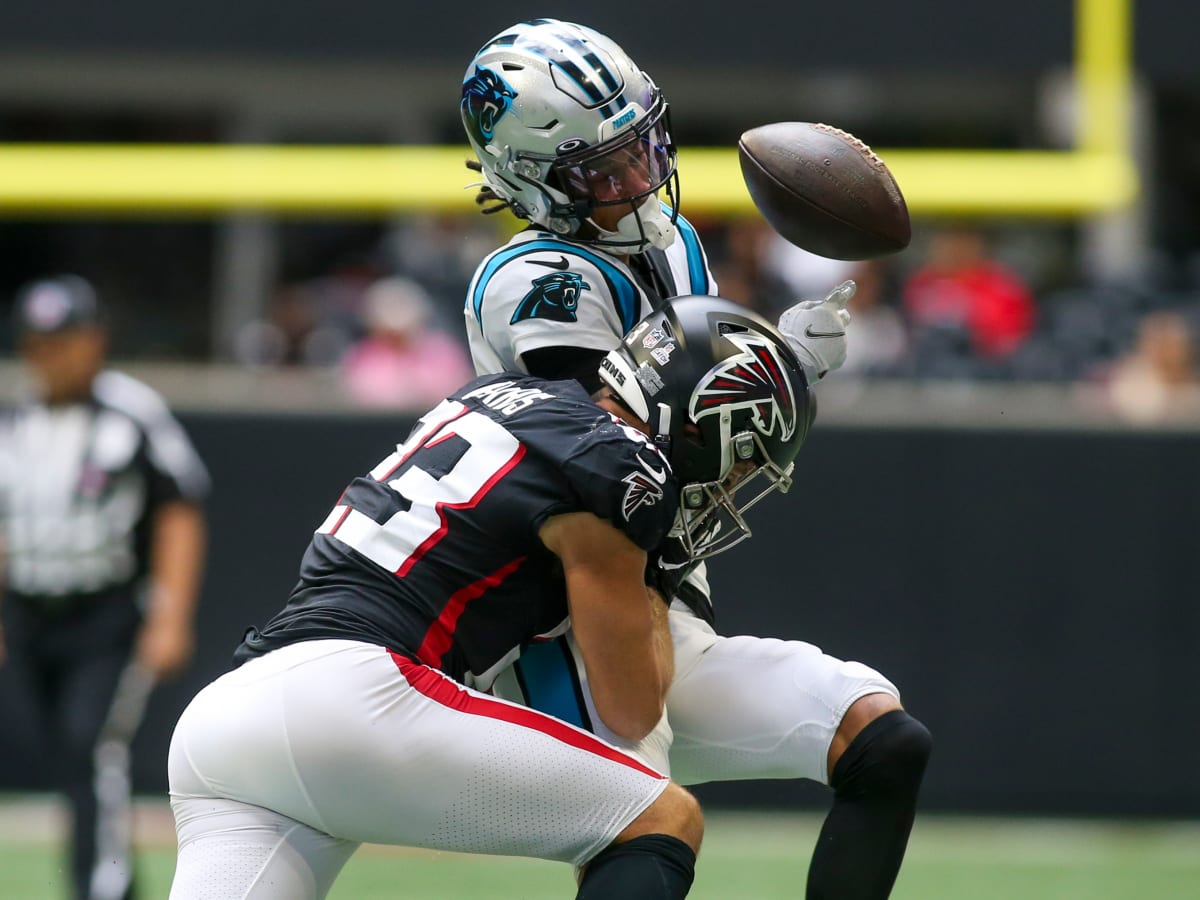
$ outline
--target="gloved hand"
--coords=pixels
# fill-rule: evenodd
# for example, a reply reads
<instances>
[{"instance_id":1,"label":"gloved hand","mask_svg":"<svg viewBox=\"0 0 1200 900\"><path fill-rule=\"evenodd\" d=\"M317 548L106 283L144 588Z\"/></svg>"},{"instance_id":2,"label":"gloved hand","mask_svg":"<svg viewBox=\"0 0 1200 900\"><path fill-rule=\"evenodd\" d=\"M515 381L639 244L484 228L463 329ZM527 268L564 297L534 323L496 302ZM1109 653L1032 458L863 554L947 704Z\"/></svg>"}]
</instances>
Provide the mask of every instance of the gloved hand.
<instances>
[{"instance_id":1,"label":"gloved hand","mask_svg":"<svg viewBox=\"0 0 1200 900\"><path fill-rule=\"evenodd\" d=\"M856 283L852 280L846 280L831 290L824 299L800 302L789 308L780 316L778 327L803 365L810 384L814 384L830 371L839 368L846 359L846 328L851 320L851 314L845 307L856 291Z\"/></svg>"}]
</instances>

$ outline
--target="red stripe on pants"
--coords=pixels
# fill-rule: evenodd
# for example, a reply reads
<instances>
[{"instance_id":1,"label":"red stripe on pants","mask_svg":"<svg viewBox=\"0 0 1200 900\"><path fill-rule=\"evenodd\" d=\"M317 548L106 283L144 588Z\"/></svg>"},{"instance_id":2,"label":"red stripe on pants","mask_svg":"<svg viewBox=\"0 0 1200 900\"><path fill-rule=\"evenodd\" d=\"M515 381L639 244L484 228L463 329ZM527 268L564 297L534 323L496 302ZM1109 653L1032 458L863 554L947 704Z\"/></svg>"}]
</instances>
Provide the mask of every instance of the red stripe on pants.
<instances>
[{"instance_id":1,"label":"red stripe on pants","mask_svg":"<svg viewBox=\"0 0 1200 900\"><path fill-rule=\"evenodd\" d=\"M467 714L497 719L535 730L576 748L629 767L650 777L661 779L666 777L637 760L591 735L548 715L523 707L493 699L470 691L443 673L393 652L389 651L401 673L412 687L423 695L448 708Z\"/></svg>"}]
</instances>

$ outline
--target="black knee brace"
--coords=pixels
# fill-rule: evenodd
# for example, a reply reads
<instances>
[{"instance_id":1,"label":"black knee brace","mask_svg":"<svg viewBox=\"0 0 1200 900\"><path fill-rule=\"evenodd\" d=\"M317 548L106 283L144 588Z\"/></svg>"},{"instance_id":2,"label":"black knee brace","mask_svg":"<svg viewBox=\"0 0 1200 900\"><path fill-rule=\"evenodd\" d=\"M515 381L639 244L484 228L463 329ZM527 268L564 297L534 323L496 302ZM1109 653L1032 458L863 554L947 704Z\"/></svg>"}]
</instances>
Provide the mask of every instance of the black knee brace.
<instances>
[{"instance_id":1,"label":"black knee brace","mask_svg":"<svg viewBox=\"0 0 1200 900\"><path fill-rule=\"evenodd\" d=\"M687 844L675 837L663 834L650 834L608 847L589 862L575 900L628 900L632 898L662 898L666 900L682 900L687 894L694 878L695 854Z\"/></svg>"},{"instance_id":2,"label":"black knee brace","mask_svg":"<svg viewBox=\"0 0 1200 900\"><path fill-rule=\"evenodd\" d=\"M830 783L839 796L863 797L867 795L890 796L916 795L932 749L932 738L925 726L903 710L893 710L868 723L845 750L831 773Z\"/></svg>"},{"instance_id":3,"label":"black knee brace","mask_svg":"<svg viewBox=\"0 0 1200 900\"><path fill-rule=\"evenodd\" d=\"M829 781L835 792L833 806L824 824L810 865L807 889L807 900L883 900L888 897L902 862L914 818L918 791L933 743L926 727L902 710L894 710L874 719L854 738L837 763Z\"/></svg>"}]
</instances>

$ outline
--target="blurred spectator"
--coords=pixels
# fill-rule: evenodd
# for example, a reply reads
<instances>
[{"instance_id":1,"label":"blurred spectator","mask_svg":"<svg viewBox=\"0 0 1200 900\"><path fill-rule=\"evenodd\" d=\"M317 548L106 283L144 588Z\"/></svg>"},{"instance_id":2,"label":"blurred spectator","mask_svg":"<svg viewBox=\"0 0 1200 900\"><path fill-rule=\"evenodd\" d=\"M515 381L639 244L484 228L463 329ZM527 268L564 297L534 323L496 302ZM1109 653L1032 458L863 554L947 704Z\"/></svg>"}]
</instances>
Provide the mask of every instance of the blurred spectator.
<instances>
[{"instance_id":1,"label":"blurred spectator","mask_svg":"<svg viewBox=\"0 0 1200 900\"><path fill-rule=\"evenodd\" d=\"M353 305L361 295L364 285L334 276L281 286L270 300L264 318L250 321L238 333L235 340L235 358L243 364L261 366L335 366L355 336L357 307Z\"/></svg>"},{"instance_id":2,"label":"blurred spectator","mask_svg":"<svg viewBox=\"0 0 1200 900\"><path fill-rule=\"evenodd\" d=\"M822 298L834 287L849 278L854 278L855 262L832 259L816 255L791 243L771 229L765 239L764 256L764 266L773 278L779 279L785 286L785 295L775 301L777 315L797 300L810 300Z\"/></svg>"},{"instance_id":3,"label":"blurred spectator","mask_svg":"<svg viewBox=\"0 0 1200 900\"><path fill-rule=\"evenodd\" d=\"M1129 353L1115 362L1107 375L1107 399L1117 414L1131 421L1148 423L1194 414L1199 408L1200 381L1196 367L1194 337L1186 319L1177 312L1162 311L1148 314L1140 322L1134 347Z\"/></svg>"},{"instance_id":4,"label":"blurred spectator","mask_svg":"<svg viewBox=\"0 0 1200 900\"><path fill-rule=\"evenodd\" d=\"M31 282L19 294L15 319L21 357L33 381L32 397L0 417L0 581L4 627L0 631L0 704L4 725L0 736L51 769L54 787L65 794L71 810L70 868L73 897L124 900L132 895L133 868L130 844L130 747L151 690L160 679L177 675L192 661L194 620L206 548L204 503L209 485L208 473L181 426L155 391L130 377L105 369L108 344L107 319L90 283L71 275Z\"/></svg>"},{"instance_id":5,"label":"blurred spectator","mask_svg":"<svg viewBox=\"0 0 1200 900\"><path fill-rule=\"evenodd\" d=\"M925 343L926 332L942 335L959 335L968 353L981 360L994 361L1010 356L1033 331L1035 320L1034 298L1021 276L989 257L986 239L981 231L968 225L952 225L939 230L931 240L928 260L909 276L903 290L904 309L918 345ZM938 346L953 347L955 341L938 339ZM921 347L918 352L924 354L933 350Z\"/></svg>"},{"instance_id":6,"label":"blurred spectator","mask_svg":"<svg viewBox=\"0 0 1200 900\"><path fill-rule=\"evenodd\" d=\"M772 242L776 235L772 228L760 217L737 217L728 221L717 242L718 251L710 262L713 275L721 296L754 310L774 321L782 310L793 304L792 290L768 263Z\"/></svg>"},{"instance_id":7,"label":"blurred spectator","mask_svg":"<svg viewBox=\"0 0 1200 900\"><path fill-rule=\"evenodd\" d=\"M400 408L421 408L439 400L475 376L461 342L431 326L433 308L427 292L414 281L398 277L381 279L368 288L364 297L363 314L367 334L347 352L342 361L342 375L347 394L357 403L368 406Z\"/></svg>"},{"instance_id":8,"label":"blurred spectator","mask_svg":"<svg viewBox=\"0 0 1200 900\"><path fill-rule=\"evenodd\" d=\"M507 223L499 217L470 217L457 214L431 214L407 216L397 221L379 249L382 262L388 271L401 272L419 283L426 289L435 308L434 322L457 330L461 328L464 297L479 259L490 252Z\"/></svg>"},{"instance_id":9,"label":"blurred spectator","mask_svg":"<svg viewBox=\"0 0 1200 900\"><path fill-rule=\"evenodd\" d=\"M863 376L896 374L908 356L908 332L902 316L891 300L891 286L887 262L872 260L855 264L846 274L857 283L857 290L847 307L853 318L847 333L847 359L839 371L842 375Z\"/></svg>"},{"instance_id":10,"label":"blurred spectator","mask_svg":"<svg viewBox=\"0 0 1200 900\"><path fill-rule=\"evenodd\" d=\"M730 219L714 234L711 245L714 249L709 260L720 295L750 308L773 321L786 309L800 299L815 300L822 298L835 286L848 278L854 278L860 264L818 256L787 242L760 216L742 216Z\"/></svg>"}]
</instances>

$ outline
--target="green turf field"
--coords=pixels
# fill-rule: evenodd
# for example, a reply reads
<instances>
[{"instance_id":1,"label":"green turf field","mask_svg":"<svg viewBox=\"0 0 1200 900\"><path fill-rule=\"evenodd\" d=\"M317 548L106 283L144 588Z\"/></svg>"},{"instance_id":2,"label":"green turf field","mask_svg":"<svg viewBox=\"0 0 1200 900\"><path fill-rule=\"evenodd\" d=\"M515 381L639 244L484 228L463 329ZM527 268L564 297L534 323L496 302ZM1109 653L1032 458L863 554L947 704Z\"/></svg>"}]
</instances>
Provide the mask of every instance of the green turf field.
<instances>
[{"instance_id":1,"label":"green turf field","mask_svg":"<svg viewBox=\"0 0 1200 900\"><path fill-rule=\"evenodd\" d=\"M928 815L918 822L905 866L893 896L897 900L1193 900L1200 897L1200 824L1067 822L1058 820L964 819ZM552 863L363 847L349 863L330 896L339 900L547 900L574 896L570 869ZM706 839L691 897L700 900L767 900L802 897L803 869L819 823L814 816L781 816L710 811ZM63 897L61 868L46 815L0 801L0 899L37 900ZM168 823L161 807L139 808L140 866L144 898L166 898L174 863Z\"/></svg>"}]
</instances>

